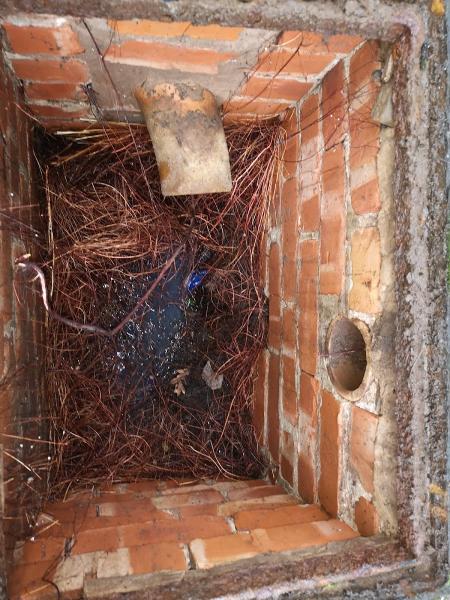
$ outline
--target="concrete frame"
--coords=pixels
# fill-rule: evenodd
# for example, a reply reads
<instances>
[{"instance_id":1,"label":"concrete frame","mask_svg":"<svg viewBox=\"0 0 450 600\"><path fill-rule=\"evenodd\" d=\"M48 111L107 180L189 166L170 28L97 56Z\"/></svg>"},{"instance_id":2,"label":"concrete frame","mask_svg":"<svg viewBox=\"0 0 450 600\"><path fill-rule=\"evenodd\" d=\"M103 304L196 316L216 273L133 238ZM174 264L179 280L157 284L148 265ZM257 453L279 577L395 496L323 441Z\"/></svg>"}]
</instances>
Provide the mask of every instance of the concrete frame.
<instances>
[{"instance_id":1,"label":"concrete frame","mask_svg":"<svg viewBox=\"0 0 450 600\"><path fill-rule=\"evenodd\" d=\"M195 23L210 23L279 29L305 29L333 33L351 33L394 42L396 62L394 89L396 151L394 185L396 254L395 259L397 312L394 351L396 358L396 414L398 429L398 484L397 491L399 535L395 541L378 538L360 539L340 545L338 554L333 553L333 545L313 551L294 552L261 557L205 571L194 571L178 575L159 575L93 584L86 592L88 598L236 598L339 598L350 595L360 598L401 598L436 588L446 582L448 557L447 481L447 349L446 226L447 222L446 163L446 74L447 48L445 16L432 13L430 1L361 0L292 0L276 3L265 0L190 1L186 0L89 0L0 0L0 14L21 11L117 18L143 17L159 20L189 20Z\"/></svg>"}]
</instances>

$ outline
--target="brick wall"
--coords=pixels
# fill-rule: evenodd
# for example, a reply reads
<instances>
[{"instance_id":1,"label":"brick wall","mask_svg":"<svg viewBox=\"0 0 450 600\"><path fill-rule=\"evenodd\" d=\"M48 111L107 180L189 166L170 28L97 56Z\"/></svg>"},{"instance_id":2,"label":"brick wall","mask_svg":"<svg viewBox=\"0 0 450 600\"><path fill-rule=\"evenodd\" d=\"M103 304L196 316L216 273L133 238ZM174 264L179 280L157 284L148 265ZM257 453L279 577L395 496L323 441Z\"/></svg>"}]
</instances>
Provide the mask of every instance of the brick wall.
<instances>
[{"instance_id":1,"label":"brick wall","mask_svg":"<svg viewBox=\"0 0 450 600\"><path fill-rule=\"evenodd\" d=\"M34 490L40 489L39 476L32 469L23 467L21 463L37 464L41 454L31 443L21 442L14 436L24 436L37 439L39 435L44 439L45 424L39 373L41 369L43 340L42 316L38 300L19 278L14 281L14 259L26 252L37 254L41 240L39 226L39 209L33 187L32 168L32 144L30 124L20 99L20 91L11 72L0 56L0 78L3 84L0 93L0 332L0 442L2 466L1 473L1 513L7 553L9 559L17 537L21 537L27 529L37 497ZM28 515L22 509L26 504Z\"/></svg>"},{"instance_id":2,"label":"brick wall","mask_svg":"<svg viewBox=\"0 0 450 600\"><path fill-rule=\"evenodd\" d=\"M390 190L386 183L392 167L392 155L388 160L379 140L392 149L392 135L371 119L371 112L379 92L381 61L379 44L367 41L356 48L349 47L349 55L335 63L322 79L308 90L285 119L287 138L279 197L272 211L266 246L266 291L269 298L269 324L268 347L258 362L255 399L259 440L267 447L271 460L280 466L280 475L286 486L308 502L320 502L329 514L340 517L365 534L396 529L391 486L388 494L376 488L377 452L391 454L392 435L385 435L385 421L379 426L382 402L387 414L393 405L393 387L385 386L385 397L380 392L384 379L388 382L393 359L388 352L373 352L380 344L384 305L392 310L393 298L391 265L392 249L387 249L390 230L386 223L390 209ZM347 394L339 393L329 377L326 341L328 327L339 314L367 325L369 364L361 389Z\"/></svg>"},{"instance_id":3,"label":"brick wall","mask_svg":"<svg viewBox=\"0 0 450 600\"><path fill-rule=\"evenodd\" d=\"M381 83L372 74L381 68L379 45L353 36L337 35L326 36L310 32L265 30L136 20L115 21L15 14L3 20L5 60L23 86L25 110L49 126L96 117L141 119L131 90L148 75L157 82L193 80L210 88L222 104L226 118L283 117L287 140L279 181L280 191L271 207L264 263L266 290L270 300L268 348L258 360L254 421L260 441L278 467L282 482L308 502L321 502L326 510L367 532L371 523L385 531L394 530L392 487L383 477L383 456L392 457L392 427L382 419L389 418L392 393L388 356L380 350L386 319L386 306L392 313L391 233L389 227L390 174L392 139L370 116ZM337 392L328 375L325 343L328 326L339 314L364 321L372 336L371 371L364 394L345 398ZM388 491L383 498L381 482Z\"/></svg>"}]
</instances>

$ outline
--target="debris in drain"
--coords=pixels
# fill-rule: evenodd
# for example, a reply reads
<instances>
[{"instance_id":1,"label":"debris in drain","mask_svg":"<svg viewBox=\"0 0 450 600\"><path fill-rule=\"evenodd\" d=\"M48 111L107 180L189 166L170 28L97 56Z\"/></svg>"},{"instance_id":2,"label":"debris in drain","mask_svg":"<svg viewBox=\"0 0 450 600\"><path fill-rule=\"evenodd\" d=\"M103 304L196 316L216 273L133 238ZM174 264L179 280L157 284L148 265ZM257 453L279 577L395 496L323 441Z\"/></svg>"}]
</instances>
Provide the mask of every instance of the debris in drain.
<instances>
[{"instance_id":1,"label":"debris in drain","mask_svg":"<svg viewBox=\"0 0 450 600\"><path fill-rule=\"evenodd\" d=\"M205 366L202 372L202 378L211 390L217 390L221 388L223 383L223 374L218 374L213 371L210 361L208 361Z\"/></svg>"},{"instance_id":2,"label":"debris in drain","mask_svg":"<svg viewBox=\"0 0 450 600\"><path fill-rule=\"evenodd\" d=\"M157 166L145 126L110 125L43 138L44 192L50 220L47 259L39 266L52 286L47 339L47 379L51 433L55 455L48 463L50 488L54 497L62 496L69 487L73 490L98 483L148 477L257 477L265 467L253 432L251 409L254 369L259 352L265 347L268 315L260 278L260 258L265 222L286 133L278 121L230 124L225 128L234 183L231 193L189 197L162 197ZM91 324L109 333L78 329L72 323Z\"/></svg>"}]
</instances>

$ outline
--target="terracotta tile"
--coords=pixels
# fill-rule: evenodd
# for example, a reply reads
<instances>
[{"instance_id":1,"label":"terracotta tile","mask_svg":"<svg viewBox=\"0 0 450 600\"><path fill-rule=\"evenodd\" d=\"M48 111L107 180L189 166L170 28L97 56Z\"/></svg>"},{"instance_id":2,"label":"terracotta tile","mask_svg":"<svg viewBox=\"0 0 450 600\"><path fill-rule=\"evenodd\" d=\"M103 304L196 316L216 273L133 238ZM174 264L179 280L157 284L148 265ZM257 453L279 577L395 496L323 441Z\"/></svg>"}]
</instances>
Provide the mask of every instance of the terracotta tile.
<instances>
[{"instance_id":1,"label":"terracotta tile","mask_svg":"<svg viewBox=\"0 0 450 600\"><path fill-rule=\"evenodd\" d=\"M378 421L378 417L367 411L353 405L352 410L352 425L350 455L351 463L358 475L363 486L367 492L372 493L374 489L374 475L375 445Z\"/></svg>"},{"instance_id":2,"label":"terracotta tile","mask_svg":"<svg viewBox=\"0 0 450 600\"><path fill-rule=\"evenodd\" d=\"M379 533L379 520L377 511L373 504L361 496L355 505L355 520L359 533L363 536L371 536Z\"/></svg>"},{"instance_id":3,"label":"terracotta tile","mask_svg":"<svg viewBox=\"0 0 450 600\"><path fill-rule=\"evenodd\" d=\"M320 434L320 465L319 496L320 502L328 513L333 516L337 516L338 504L338 489L340 436L338 418L339 417L340 405L339 401L334 398L332 394L323 389L321 394L322 398L322 402L320 414L321 423Z\"/></svg>"},{"instance_id":4,"label":"terracotta tile","mask_svg":"<svg viewBox=\"0 0 450 600\"><path fill-rule=\"evenodd\" d=\"M176 543L161 543L159 544L152 544L137 546L129 548L129 555L131 570L132 574L141 574L165 570L176 571L182 571L187 569L186 558L182 546Z\"/></svg>"},{"instance_id":5,"label":"terracotta tile","mask_svg":"<svg viewBox=\"0 0 450 600\"><path fill-rule=\"evenodd\" d=\"M267 510L268 509L244 510L234 515L234 519L237 529L244 530L263 528L267 529L284 525L299 524L307 523L317 521L328 520L327 514L316 505L297 505L295 506L288 506Z\"/></svg>"}]
</instances>

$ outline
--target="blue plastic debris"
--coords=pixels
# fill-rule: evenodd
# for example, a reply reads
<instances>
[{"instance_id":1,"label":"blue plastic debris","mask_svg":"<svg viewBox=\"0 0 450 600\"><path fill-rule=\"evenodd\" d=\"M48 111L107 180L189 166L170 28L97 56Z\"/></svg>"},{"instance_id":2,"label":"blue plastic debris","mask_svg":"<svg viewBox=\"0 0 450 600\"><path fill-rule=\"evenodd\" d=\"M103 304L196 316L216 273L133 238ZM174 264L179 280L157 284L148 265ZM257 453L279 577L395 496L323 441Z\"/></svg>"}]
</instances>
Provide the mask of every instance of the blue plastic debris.
<instances>
[{"instance_id":1,"label":"blue plastic debris","mask_svg":"<svg viewBox=\"0 0 450 600\"><path fill-rule=\"evenodd\" d=\"M203 269L198 271L193 271L190 275L187 282L187 289L190 293L192 292L199 286L206 275L208 271Z\"/></svg>"}]
</instances>

